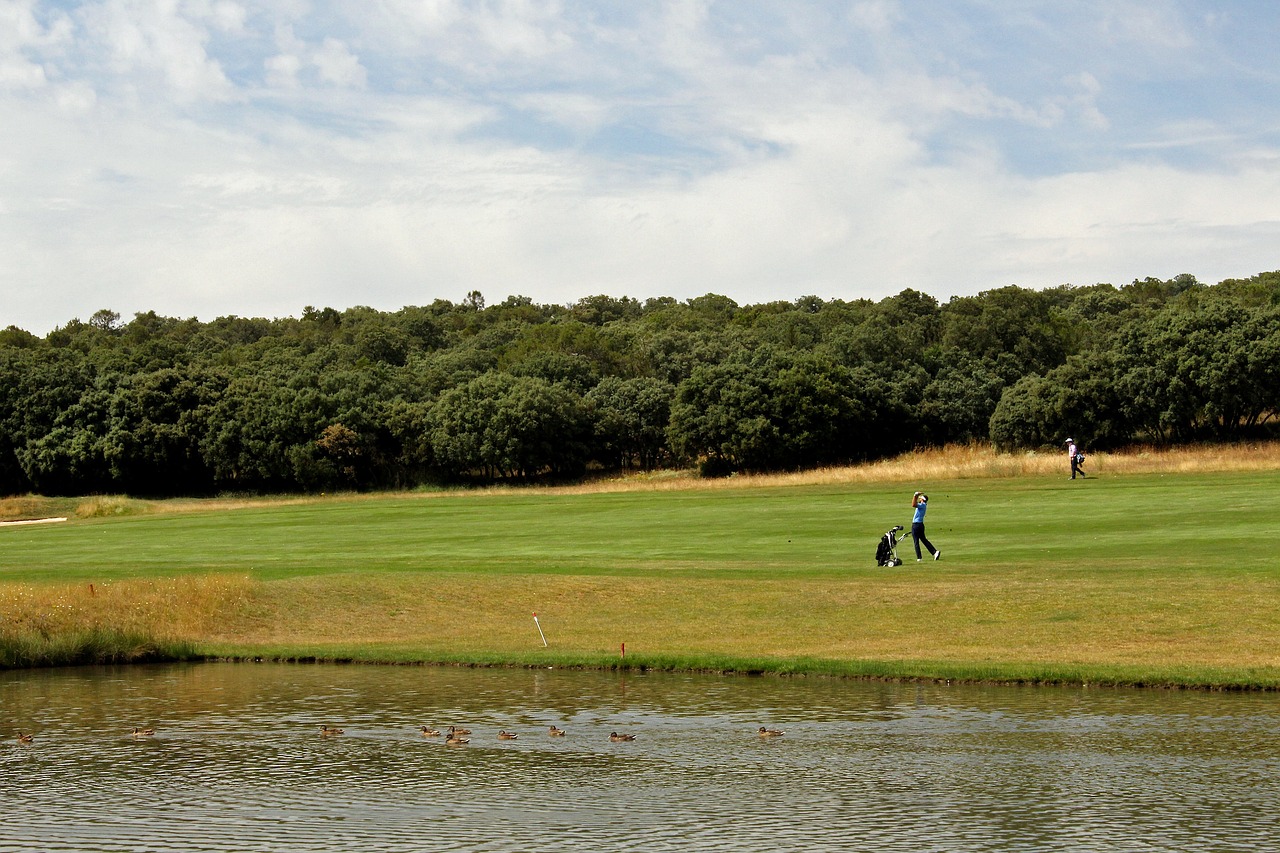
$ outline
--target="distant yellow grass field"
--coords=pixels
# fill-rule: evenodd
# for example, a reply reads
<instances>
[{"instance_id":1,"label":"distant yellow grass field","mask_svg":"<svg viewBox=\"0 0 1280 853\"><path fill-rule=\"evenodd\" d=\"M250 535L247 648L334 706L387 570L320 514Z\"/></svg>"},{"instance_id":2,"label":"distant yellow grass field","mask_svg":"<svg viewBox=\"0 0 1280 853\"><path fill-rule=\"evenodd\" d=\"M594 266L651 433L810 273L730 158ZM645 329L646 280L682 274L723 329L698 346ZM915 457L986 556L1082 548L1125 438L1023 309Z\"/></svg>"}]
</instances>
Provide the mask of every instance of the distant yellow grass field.
<instances>
[{"instance_id":1,"label":"distant yellow grass field","mask_svg":"<svg viewBox=\"0 0 1280 853\"><path fill-rule=\"evenodd\" d=\"M1053 453L1028 451L1013 453L1000 453L987 444L970 444L916 450L896 457L862 465L826 468L779 474L739 475L713 480L702 479L688 471L639 474L577 486L550 489L560 493L582 493L638 489L669 490L913 482L932 482L940 480L1045 476L1070 473L1065 451ZM1172 448L1138 447L1115 452L1090 453L1086 447L1085 471L1092 474L1181 473L1280 470L1280 441Z\"/></svg>"}]
</instances>

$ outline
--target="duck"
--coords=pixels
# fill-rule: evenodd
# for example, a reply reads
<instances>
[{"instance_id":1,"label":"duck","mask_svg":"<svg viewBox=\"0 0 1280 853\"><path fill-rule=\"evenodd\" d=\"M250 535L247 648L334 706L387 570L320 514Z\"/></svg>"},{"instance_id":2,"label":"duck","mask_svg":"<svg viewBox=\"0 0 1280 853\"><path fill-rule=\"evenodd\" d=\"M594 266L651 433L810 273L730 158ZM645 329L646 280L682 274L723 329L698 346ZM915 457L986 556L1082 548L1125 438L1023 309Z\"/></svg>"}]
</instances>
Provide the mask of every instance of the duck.
<instances>
[{"instance_id":1,"label":"duck","mask_svg":"<svg viewBox=\"0 0 1280 853\"><path fill-rule=\"evenodd\" d=\"M775 729L771 729L761 726L758 730L759 737L776 737L783 736L785 732Z\"/></svg>"},{"instance_id":2,"label":"duck","mask_svg":"<svg viewBox=\"0 0 1280 853\"><path fill-rule=\"evenodd\" d=\"M548 735L554 737L562 737L567 734L566 730L558 728L554 725L550 725L548 731Z\"/></svg>"},{"instance_id":3,"label":"duck","mask_svg":"<svg viewBox=\"0 0 1280 853\"><path fill-rule=\"evenodd\" d=\"M612 742L625 742L634 741L636 736L629 734L620 734L616 732L611 732L609 737Z\"/></svg>"},{"instance_id":4,"label":"duck","mask_svg":"<svg viewBox=\"0 0 1280 853\"><path fill-rule=\"evenodd\" d=\"M421 726L420 729L424 737L437 737L441 736L440 730L430 728L426 726Z\"/></svg>"},{"instance_id":5,"label":"duck","mask_svg":"<svg viewBox=\"0 0 1280 853\"><path fill-rule=\"evenodd\" d=\"M135 727L132 731L132 735L135 737L140 737L151 736L155 734L156 730L150 727L144 728Z\"/></svg>"},{"instance_id":6,"label":"duck","mask_svg":"<svg viewBox=\"0 0 1280 853\"><path fill-rule=\"evenodd\" d=\"M514 733L508 732L504 730L500 730L498 734L498 738L502 740L514 740L518 738L518 735Z\"/></svg>"},{"instance_id":7,"label":"duck","mask_svg":"<svg viewBox=\"0 0 1280 853\"><path fill-rule=\"evenodd\" d=\"M33 735L25 733L19 732L17 735L17 740L19 743L28 744L33 742Z\"/></svg>"},{"instance_id":8,"label":"duck","mask_svg":"<svg viewBox=\"0 0 1280 853\"><path fill-rule=\"evenodd\" d=\"M471 730L466 728L462 728L451 726L448 729L446 734L450 737L457 736L463 736L472 734Z\"/></svg>"},{"instance_id":9,"label":"duck","mask_svg":"<svg viewBox=\"0 0 1280 853\"><path fill-rule=\"evenodd\" d=\"M466 738L455 735L450 735L445 742L448 745L454 746L467 744L471 741L467 738Z\"/></svg>"},{"instance_id":10,"label":"duck","mask_svg":"<svg viewBox=\"0 0 1280 853\"><path fill-rule=\"evenodd\" d=\"M325 736L338 735L343 734L344 730L341 728L331 727L326 724L320 727L320 735Z\"/></svg>"}]
</instances>

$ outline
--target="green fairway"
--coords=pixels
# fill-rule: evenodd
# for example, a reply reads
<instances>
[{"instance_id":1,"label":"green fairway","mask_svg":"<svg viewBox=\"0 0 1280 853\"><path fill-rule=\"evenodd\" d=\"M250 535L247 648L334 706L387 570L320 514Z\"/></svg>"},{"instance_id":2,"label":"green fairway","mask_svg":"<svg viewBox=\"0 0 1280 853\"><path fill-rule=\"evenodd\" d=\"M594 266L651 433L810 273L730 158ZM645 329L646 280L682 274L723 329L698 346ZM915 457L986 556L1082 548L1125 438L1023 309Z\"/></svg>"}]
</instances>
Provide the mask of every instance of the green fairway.
<instances>
[{"instance_id":1,"label":"green fairway","mask_svg":"<svg viewBox=\"0 0 1280 853\"><path fill-rule=\"evenodd\" d=\"M850 573L885 575L872 559L878 537L893 524L910 525L910 493L899 486L880 485L558 495L527 491L378 498L335 498L314 503L225 510L212 501L207 512L157 514L0 529L0 580L103 580L213 572L247 573L265 580L336 572L465 570L492 573L646 574L661 572L697 577L823 577ZM1280 529L1280 474L1147 475L1088 481L959 480L932 487L927 532L946 557L928 571L993 576L1010 567L1065 571L1207 572L1232 574L1265 570L1279 562L1265 545Z\"/></svg>"},{"instance_id":2,"label":"green fairway","mask_svg":"<svg viewBox=\"0 0 1280 853\"><path fill-rule=\"evenodd\" d=\"M532 661L545 652L566 661L599 662L625 642L638 653L673 660L776 661L780 668L818 669L874 663L883 674L989 672L992 677L1035 677L1047 668L1133 680L1280 682L1280 562L1270 549L1280 528L1280 473L1137 475L1072 482L1062 479L963 479L919 485L932 495L926 528L943 559L916 564L909 537L899 548L906 565L891 569L874 566L876 541L892 524L910 525L910 486L880 484L562 494L528 490L376 497L337 497L306 503L167 512L0 529L0 583L79 584L221 575L248 576L250 601L231 608L203 635L183 638L226 653L331 654L368 659ZM527 619L540 610L555 642L542 651Z\"/></svg>"}]
</instances>

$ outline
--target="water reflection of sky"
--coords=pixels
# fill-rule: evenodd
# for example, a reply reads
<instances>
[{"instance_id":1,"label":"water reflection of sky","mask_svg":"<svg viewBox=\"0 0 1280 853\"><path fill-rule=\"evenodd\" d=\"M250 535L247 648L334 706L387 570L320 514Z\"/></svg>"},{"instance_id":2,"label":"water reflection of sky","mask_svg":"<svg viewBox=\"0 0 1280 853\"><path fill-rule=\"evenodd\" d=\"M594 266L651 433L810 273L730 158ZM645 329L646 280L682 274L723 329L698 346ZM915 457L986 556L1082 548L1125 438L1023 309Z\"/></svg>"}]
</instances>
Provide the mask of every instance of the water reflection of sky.
<instances>
[{"instance_id":1,"label":"water reflection of sky","mask_svg":"<svg viewBox=\"0 0 1280 853\"><path fill-rule=\"evenodd\" d=\"M1263 694L906 685L809 678L765 678L404 667L213 665L0 673L0 795L9 816L0 826L0 850L408 851L413 850L1122 850L1255 849L1269 837L1280 792L1280 698ZM418 730L452 724L472 728L469 745L452 748ZM155 737L131 738L133 726L156 726ZM782 738L761 739L760 725L785 729ZM320 724L342 726L341 737L320 737ZM611 743L612 730L636 735L634 743ZM16 731L34 731L35 743L18 745ZM569 731L564 739L546 736L552 723ZM517 741L498 740L500 728L520 734Z\"/></svg>"}]
</instances>

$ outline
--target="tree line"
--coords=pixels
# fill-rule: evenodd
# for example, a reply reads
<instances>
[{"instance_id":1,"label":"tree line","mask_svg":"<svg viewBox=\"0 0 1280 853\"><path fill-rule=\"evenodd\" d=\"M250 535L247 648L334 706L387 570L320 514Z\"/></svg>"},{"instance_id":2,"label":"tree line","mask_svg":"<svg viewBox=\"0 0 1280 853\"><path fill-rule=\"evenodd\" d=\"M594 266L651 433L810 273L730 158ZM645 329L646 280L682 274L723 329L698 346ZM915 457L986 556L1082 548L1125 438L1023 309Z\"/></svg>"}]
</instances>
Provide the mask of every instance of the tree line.
<instances>
[{"instance_id":1,"label":"tree line","mask_svg":"<svg viewBox=\"0 0 1280 853\"><path fill-rule=\"evenodd\" d=\"M715 293L685 301L588 296L571 305L541 305L518 295L488 307L480 293L391 311L307 307L299 317L180 319L140 312L127 322L107 308L40 337L12 326L0 332L0 493L190 495L416 487L428 483L580 478L588 472L695 465L706 475L807 468L876 459L918 446L989 440L1003 449L1051 447L1070 434L1090 447L1237 439L1266 433L1280 405L1280 271L1209 286L1191 276L1038 290L1009 286L945 302L910 289L879 301L804 299L743 306Z\"/></svg>"}]
</instances>

